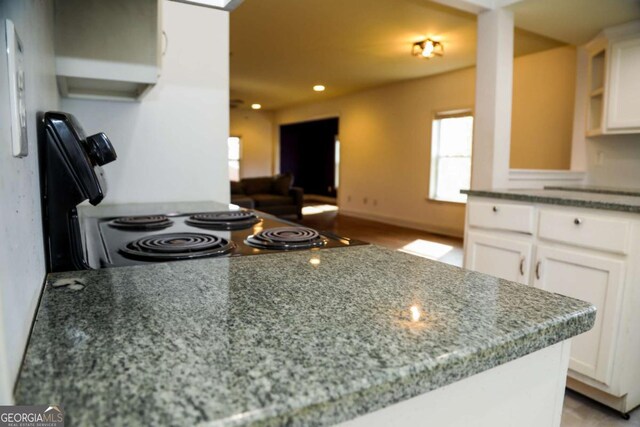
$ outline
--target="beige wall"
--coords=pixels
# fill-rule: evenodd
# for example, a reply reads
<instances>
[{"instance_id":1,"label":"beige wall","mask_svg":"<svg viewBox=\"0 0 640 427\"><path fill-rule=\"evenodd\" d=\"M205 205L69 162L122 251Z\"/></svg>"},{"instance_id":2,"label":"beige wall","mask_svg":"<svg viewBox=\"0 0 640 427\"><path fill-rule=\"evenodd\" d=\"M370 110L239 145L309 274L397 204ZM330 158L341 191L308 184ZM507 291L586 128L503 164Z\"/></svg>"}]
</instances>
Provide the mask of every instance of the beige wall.
<instances>
[{"instance_id":1,"label":"beige wall","mask_svg":"<svg viewBox=\"0 0 640 427\"><path fill-rule=\"evenodd\" d=\"M576 70L576 49L570 45L517 58L514 62L513 95L510 167L518 169L570 169Z\"/></svg>"},{"instance_id":2,"label":"beige wall","mask_svg":"<svg viewBox=\"0 0 640 427\"><path fill-rule=\"evenodd\" d=\"M241 161L240 174L242 178L271 175L273 172L272 162L273 152L273 144L274 138L273 133L275 128L274 121L274 113L264 111L242 110L235 109L231 111L231 118L230 135L241 137Z\"/></svg>"},{"instance_id":3,"label":"beige wall","mask_svg":"<svg viewBox=\"0 0 640 427\"><path fill-rule=\"evenodd\" d=\"M239 112L232 115L232 129L242 129L246 135L251 135L251 147L245 157L250 156L253 170L277 170L277 146L279 125L336 116L340 118L340 139L342 144L339 201L340 209L345 213L387 222L394 222L410 227L459 236L463 234L465 205L426 200L429 187L431 123L434 112L474 107L475 70L470 68L425 78L399 83L325 101L281 110L274 113L273 138L269 140L269 126L249 112ZM514 102L514 134L518 141L512 148L512 158L533 159L531 163L517 163L512 167L556 169L561 162L568 169L570 156L574 82L575 76L575 52L570 48L562 48L528 56L515 59L515 72L529 76L541 73L540 68L551 68L555 77L560 83L551 85L542 78L525 94L538 93L554 112L554 120L546 120L543 127L537 121L532 131L523 119L532 116L538 120L546 114L531 102L520 103L521 95ZM518 151L552 153L562 153L563 159L558 163L553 154L538 158L531 155L520 156ZM548 90L552 86L560 86L558 91ZM515 75L514 82L523 80ZM528 105L532 111L526 112ZM567 116L564 120L555 119Z\"/></svg>"},{"instance_id":4,"label":"beige wall","mask_svg":"<svg viewBox=\"0 0 640 427\"><path fill-rule=\"evenodd\" d=\"M280 111L276 113L277 124L296 122L332 116L340 116L341 164L341 180L339 194L339 204L343 212L385 221L399 221L404 225L456 235L462 235L464 220L464 205L429 201L428 196L431 123L433 114L438 111L473 107L474 93L474 72L471 68L428 78L391 85L324 102Z\"/></svg>"}]
</instances>

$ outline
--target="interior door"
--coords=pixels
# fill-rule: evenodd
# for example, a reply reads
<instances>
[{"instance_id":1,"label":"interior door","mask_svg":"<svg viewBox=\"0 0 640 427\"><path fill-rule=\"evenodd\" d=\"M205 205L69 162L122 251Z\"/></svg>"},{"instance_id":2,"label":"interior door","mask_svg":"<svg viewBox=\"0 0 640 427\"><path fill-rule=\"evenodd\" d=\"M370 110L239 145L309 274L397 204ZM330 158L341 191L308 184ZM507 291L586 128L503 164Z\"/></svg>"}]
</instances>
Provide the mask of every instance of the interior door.
<instances>
[{"instance_id":1,"label":"interior door","mask_svg":"<svg viewBox=\"0 0 640 427\"><path fill-rule=\"evenodd\" d=\"M505 238L476 231L468 231L465 252L465 268L494 276L500 278L529 285L529 273L533 244L516 238Z\"/></svg>"},{"instance_id":2,"label":"interior door","mask_svg":"<svg viewBox=\"0 0 640 427\"><path fill-rule=\"evenodd\" d=\"M580 252L576 250L560 249L544 245L538 245L534 285L539 288L592 303L597 309L595 325L590 331L573 338L571 346L570 369L605 384L610 384L619 317L624 276L624 262L609 257Z\"/></svg>"},{"instance_id":3,"label":"interior door","mask_svg":"<svg viewBox=\"0 0 640 427\"><path fill-rule=\"evenodd\" d=\"M294 177L294 185L304 189L305 194L310 194L335 197L336 193L335 173L336 167L336 139L339 129L339 118L326 119L280 126L280 172L285 173L292 173Z\"/></svg>"}]
</instances>

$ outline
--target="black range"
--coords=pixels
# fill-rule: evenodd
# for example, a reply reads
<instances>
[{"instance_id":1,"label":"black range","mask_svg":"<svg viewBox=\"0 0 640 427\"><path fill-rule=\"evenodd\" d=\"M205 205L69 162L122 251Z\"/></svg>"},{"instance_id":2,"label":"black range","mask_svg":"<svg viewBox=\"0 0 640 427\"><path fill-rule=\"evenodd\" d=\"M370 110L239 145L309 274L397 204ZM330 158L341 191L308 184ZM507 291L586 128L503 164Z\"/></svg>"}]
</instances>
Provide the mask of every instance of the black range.
<instances>
[{"instance_id":1,"label":"black range","mask_svg":"<svg viewBox=\"0 0 640 427\"><path fill-rule=\"evenodd\" d=\"M160 209L146 212L134 212L141 207L123 205L118 208L127 215L102 215L83 208L89 214L80 216L77 206L87 200L94 206L100 204L107 192L106 180L102 166L117 160L116 151L106 135L101 133L87 137L77 120L70 114L59 112L50 112L43 115L39 138L43 222L48 268L50 272L112 267L192 259L231 256L252 255L282 251L332 248L366 244L361 242L304 227L257 211L231 208L227 205L215 204L222 209L189 211L183 206L180 213L169 213Z\"/></svg>"},{"instance_id":2,"label":"black range","mask_svg":"<svg viewBox=\"0 0 640 427\"><path fill-rule=\"evenodd\" d=\"M83 222L86 233L87 257L91 266L95 268L102 268L202 258L228 256L256 255L281 251L334 248L365 244L364 242L338 236L328 232L319 232L260 212L242 209L188 214L171 214L137 215L121 217L87 217Z\"/></svg>"}]
</instances>

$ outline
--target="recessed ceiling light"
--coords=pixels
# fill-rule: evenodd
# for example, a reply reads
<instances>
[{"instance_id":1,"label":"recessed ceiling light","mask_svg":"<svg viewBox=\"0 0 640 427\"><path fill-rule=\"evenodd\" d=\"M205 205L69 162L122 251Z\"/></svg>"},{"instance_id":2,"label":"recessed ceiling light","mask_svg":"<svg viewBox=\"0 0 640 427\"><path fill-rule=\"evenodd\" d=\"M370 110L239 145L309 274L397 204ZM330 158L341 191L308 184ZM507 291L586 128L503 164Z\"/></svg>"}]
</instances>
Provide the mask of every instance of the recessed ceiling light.
<instances>
[{"instance_id":1,"label":"recessed ceiling light","mask_svg":"<svg viewBox=\"0 0 640 427\"><path fill-rule=\"evenodd\" d=\"M251 108L254 110L258 110L262 108L261 104L255 103L251 105Z\"/></svg>"},{"instance_id":2,"label":"recessed ceiling light","mask_svg":"<svg viewBox=\"0 0 640 427\"><path fill-rule=\"evenodd\" d=\"M324 85L315 85L314 87L313 85L313 90L317 92L321 92L326 90L324 89L326 89Z\"/></svg>"}]
</instances>

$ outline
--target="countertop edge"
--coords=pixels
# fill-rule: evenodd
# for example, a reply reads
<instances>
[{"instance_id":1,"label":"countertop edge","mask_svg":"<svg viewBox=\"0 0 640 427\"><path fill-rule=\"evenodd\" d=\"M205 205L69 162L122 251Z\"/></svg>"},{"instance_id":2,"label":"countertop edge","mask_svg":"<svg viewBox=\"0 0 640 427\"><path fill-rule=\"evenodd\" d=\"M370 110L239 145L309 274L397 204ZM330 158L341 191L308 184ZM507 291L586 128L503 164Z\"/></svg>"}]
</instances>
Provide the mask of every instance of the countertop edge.
<instances>
[{"instance_id":1,"label":"countertop edge","mask_svg":"<svg viewBox=\"0 0 640 427\"><path fill-rule=\"evenodd\" d=\"M489 344L480 350L453 356L445 362L434 366L425 365L416 369L408 369L397 379L364 388L358 391L331 399L308 403L295 408L284 407L280 408L272 407L264 411L257 411L203 424L207 426L234 427L250 425L270 426L293 425L331 425L344 422L468 378L589 331L594 326L596 315L596 308L592 305L573 313L567 318L549 320L526 332L514 337L505 336L499 344ZM505 351L502 357L486 358L487 352L501 351ZM451 369L463 365L470 366L469 361L473 367L469 370ZM446 379L433 384L433 375ZM507 351L515 345L523 351L513 352ZM447 376L451 371L460 375L454 376Z\"/></svg>"},{"instance_id":2,"label":"countertop edge","mask_svg":"<svg viewBox=\"0 0 640 427\"><path fill-rule=\"evenodd\" d=\"M471 196L501 199L519 201L525 201L564 206L570 206L605 210L634 213L640 213L640 206L634 206L617 203L585 200L568 199L556 196L545 196L526 194L526 190L520 193L511 193L489 190L461 190L461 193Z\"/></svg>"}]
</instances>

